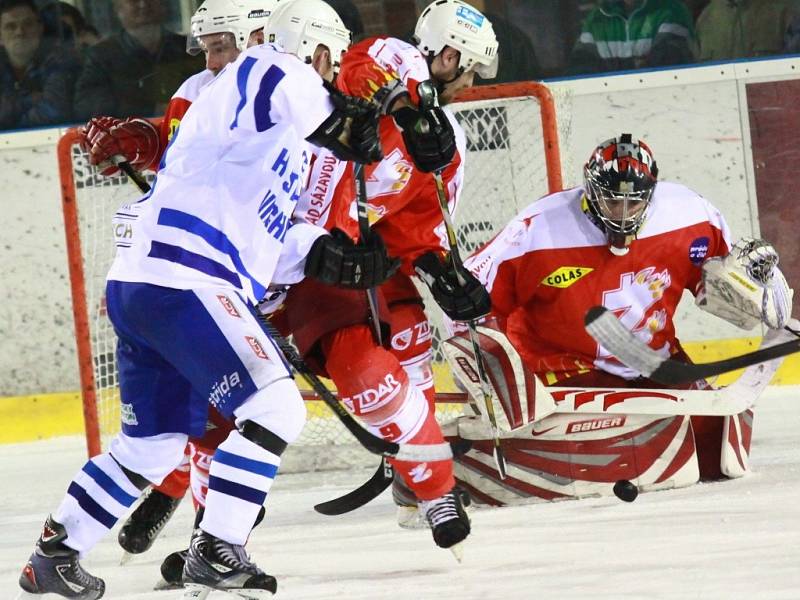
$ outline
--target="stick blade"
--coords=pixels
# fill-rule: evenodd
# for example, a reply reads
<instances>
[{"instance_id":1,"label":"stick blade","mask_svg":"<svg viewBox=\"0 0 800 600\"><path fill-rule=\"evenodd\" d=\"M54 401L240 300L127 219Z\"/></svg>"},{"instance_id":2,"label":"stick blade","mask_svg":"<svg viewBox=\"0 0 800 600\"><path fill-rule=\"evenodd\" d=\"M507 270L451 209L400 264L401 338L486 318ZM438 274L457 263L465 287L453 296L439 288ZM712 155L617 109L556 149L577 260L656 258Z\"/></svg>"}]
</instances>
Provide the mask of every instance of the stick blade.
<instances>
[{"instance_id":1,"label":"stick blade","mask_svg":"<svg viewBox=\"0 0 800 600\"><path fill-rule=\"evenodd\" d=\"M393 481L393 469L384 459L370 479L359 487L340 497L314 505L314 511L327 516L338 516L355 510L365 505L380 495Z\"/></svg>"}]
</instances>

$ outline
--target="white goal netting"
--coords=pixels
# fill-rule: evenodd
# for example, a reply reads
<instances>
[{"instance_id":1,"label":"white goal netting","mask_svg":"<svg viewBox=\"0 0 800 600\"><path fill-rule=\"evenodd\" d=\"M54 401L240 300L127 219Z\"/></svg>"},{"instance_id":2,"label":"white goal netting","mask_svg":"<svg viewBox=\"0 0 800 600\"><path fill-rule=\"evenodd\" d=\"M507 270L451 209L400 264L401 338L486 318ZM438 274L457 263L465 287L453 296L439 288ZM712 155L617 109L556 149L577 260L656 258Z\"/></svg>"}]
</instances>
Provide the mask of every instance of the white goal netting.
<instances>
[{"instance_id":1,"label":"white goal netting","mask_svg":"<svg viewBox=\"0 0 800 600\"><path fill-rule=\"evenodd\" d=\"M141 194L125 176L103 177L90 165L74 134L68 133L62 141L59 159L61 168L73 295L89 447L95 451L106 444L119 429L118 375L114 357L116 338L106 315L104 299L105 277L115 253L110 219L121 204L135 200ZM489 238L523 207L560 185L560 180L553 181L554 173L560 174L557 133L543 129L542 104L526 88L515 84L479 89L487 98L456 103L452 107L467 135L468 143L465 171L466 181L456 217L461 252L464 256ZM376 459L360 448L329 410L319 401L309 400L309 419L300 440L287 451L283 470L308 470L376 463ZM437 310L428 310L434 329L435 367L438 391L454 391L450 377L438 351L441 321ZM461 404L438 403L437 416L444 421L461 411ZM424 289L427 307L436 307ZM97 429L90 422L96 411ZM548 144L551 152L549 157L544 150ZM545 106L553 104L545 97Z\"/></svg>"}]
</instances>

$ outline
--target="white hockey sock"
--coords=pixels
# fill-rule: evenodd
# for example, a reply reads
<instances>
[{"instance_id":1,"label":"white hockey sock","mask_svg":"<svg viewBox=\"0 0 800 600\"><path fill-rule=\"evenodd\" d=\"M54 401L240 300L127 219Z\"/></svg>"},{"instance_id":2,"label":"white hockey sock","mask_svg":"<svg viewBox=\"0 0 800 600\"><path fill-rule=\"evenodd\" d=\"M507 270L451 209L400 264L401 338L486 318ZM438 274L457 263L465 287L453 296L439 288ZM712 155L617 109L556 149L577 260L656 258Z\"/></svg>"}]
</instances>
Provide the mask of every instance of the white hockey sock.
<instances>
[{"instance_id":1,"label":"white hockey sock","mask_svg":"<svg viewBox=\"0 0 800 600\"><path fill-rule=\"evenodd\" d=\"M128 478L110 454L106 453L90 459L73 479L62 502L53 516L56 521L65 526L68 536L64 544L78 551L83 556L113 527L118 519L125 514L139 496L141 492Z\"/></svg>"},{"instance_id":2,"label":"white hockey sock","mask_svg":"<svg viewBox=\"0 0 800 600\"><path fill-rule=\"evenodd\" d=\"M200 526L202 530L232 544L244 545L276 475L280 462L279 457L243 437L238 431L234 430L218 448L211 463L205 513Z\"/></svg>"}]
</instances>

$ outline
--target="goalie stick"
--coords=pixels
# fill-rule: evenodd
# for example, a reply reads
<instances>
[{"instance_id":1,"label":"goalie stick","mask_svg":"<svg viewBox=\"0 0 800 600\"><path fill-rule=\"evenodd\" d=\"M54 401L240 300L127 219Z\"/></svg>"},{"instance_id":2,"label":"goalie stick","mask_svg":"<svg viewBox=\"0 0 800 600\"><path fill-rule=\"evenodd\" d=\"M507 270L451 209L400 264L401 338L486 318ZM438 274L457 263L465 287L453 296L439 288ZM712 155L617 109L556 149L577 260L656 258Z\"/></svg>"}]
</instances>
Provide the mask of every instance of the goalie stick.
<instances>
[{"instance_id":1,"label":"goalie stick","mask_svg":"<svg viewBox=\"0 0 800 600\"><path fill-rule=\"evenodd\" d=\"M663 357L639 339L620 322L611 311L603 307L597 306L588 311L585 318L585 326L588 333L600 344L620 361L651 379L667 385L696 381L792 354L800 351L800 338L795 339L769 347L762 348L739 356L712 362L692 364L678 359ZM792 329L786 330L795 333Z\"/></svg>"},{"instance_id":2,"label":"goalie stick","mask_svg":"<svg viewBox=\"0 0 800 600\"><path fill-rule=\"evenodd\" d=\"M506 461L500 445L500 436L493 405L491 389L486 372L478 341L475 320L466 321L469 336L474 352L483 400L486 410L485 414L491 427L493 435L493 456L500 479L506 479ZM458 242L454 227L451 219L446 191L443 182L441 168L432 173L450 250L449 255L449 261L460 286L466 282L459 271L463 266L458 247ZM423 81L417 87L421 108L426 109L438 106L438 97L436 89L430 81ZM423 125L427 126L427 122L422 122Z\"/></svg>"},{"instance_id":3,"label":"goalie stick","mask_svg":"<svg viewBox=\"0 0 800 600\"><path fill-rule=\"evenodd\" d=\"M417 462L432 462L452 459L453 453L448 443L420 445L399 444L385 440L374 435L362 427L347 411L301 358L294 347L284 338L264 316L254 313L259 322L284 355L289 363L311 387L361 445L370 452L404 461ZM130 178L143 193L149 192L151 188L141 175ZM129 164L130 171L136 173ZM124 169L123 162L119 166Z\"/></svg>"}]
</instances>

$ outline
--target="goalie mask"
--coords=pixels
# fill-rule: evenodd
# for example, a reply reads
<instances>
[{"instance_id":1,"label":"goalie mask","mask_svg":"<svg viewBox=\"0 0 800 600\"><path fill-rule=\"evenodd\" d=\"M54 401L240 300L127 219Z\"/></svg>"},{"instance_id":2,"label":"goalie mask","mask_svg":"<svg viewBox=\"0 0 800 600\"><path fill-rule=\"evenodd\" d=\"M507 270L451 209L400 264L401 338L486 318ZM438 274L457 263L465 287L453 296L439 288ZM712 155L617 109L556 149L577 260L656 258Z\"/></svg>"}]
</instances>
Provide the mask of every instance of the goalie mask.
<instances>
[{"instance_id":1,"label":"goalie mask","mask_svg":"<svg viewBox=\"0 0 800 600\"><path fill-rule=\"evenodd\" d=\"M461 0L438 0L429 5L421 14L416 24L413 41L417 48L430 60L440 53L447 45L460 52L459 67L459 74L472 69L482 78L489 79L496 77L498 66L498 42L491 23L481 12Z\"/></svg>"},{"instance_id":2,"label":"goalie mask","mask_svg":"<svg viewBox=\"0 0 800 600\"><path fill-rule=\"evenodd\" d=\"M622 134L619 138L608 139L596 148L584 167L584 189L585 193L584 210L592 221L605 233L612 252L616 254L625 254L630 244L643 224L657 181L658 168L649 147L642 140L634 140L630 134Z\"/></svg>"},{"instance_id":3,"label":"goalie mask","mask_svg":"<svg viewBox=\"0 0 800 600\"><path fill-rule=\"evenodd\" d=\"M266 42L278 44L286 52L294 55L311 65L317 45L324 45L329 50L334 73L338 73L342 56L351 43L351 34L333 8L322 0L285 0L280 3L270 19L269 24L265 31Z\"/></svg>"},{"instance_id":4,"label":"goalie mask","mask_svg":"<svg viewBox=\"0 0 800 600\"><path fill-rule=\"evenodd\" d=\"M254 32L265 27L269 17L277 4L279 0L205 0L191 18L191 32L187 39L187 52L193 56L203 51L203 46L199 38L203 36L220 33L229 33L233 36L237 48L240 52L245 50L248 46L250 35Z\"/></svg>"}]
</instances>

